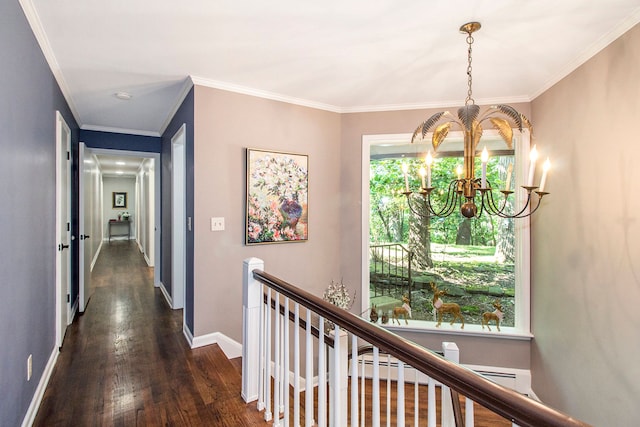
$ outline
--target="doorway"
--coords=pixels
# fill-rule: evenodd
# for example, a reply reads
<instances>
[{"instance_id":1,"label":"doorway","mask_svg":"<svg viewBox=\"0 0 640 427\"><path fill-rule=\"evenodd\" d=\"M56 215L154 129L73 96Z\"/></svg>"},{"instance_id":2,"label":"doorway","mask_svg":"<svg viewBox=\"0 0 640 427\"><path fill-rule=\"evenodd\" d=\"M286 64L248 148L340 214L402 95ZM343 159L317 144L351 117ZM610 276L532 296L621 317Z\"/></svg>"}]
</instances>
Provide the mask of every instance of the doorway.
<instances>
[{"instance_id":1,"label":"doorway","mask_svg":"<svg viewBox=\"0 0 640 427\"><path fill-rule=\"evenodd\" d=\"M186 131L186 124L183 124L173 137L171 141L172 151L172 270L172 280L171 284L172 304L172 308L176 309L180 309L184 307L184 299L186 279L186 228L190 228L190 224L187 224L186 211L186 160L185 153Z\"/></svg>"},{"instance_id":2,"label":"doorway","mask_svg":"<svg viewBox=\"0 0 640 427\"><path fill-rule=\"evenodd\" d=\"M87 148L80 142L81 151L80 162L80 195L79 199L80 217L80 231L80 305L84 310L89 300L91 291L90 274L104 244L108 239L109 228L108 221L114 212L134 216L128 224L129 233L126 238L135 240L149 266L154 268L154 286L160 286L161 261L160 250L160 205L161 201L160 170L160 154L120 150ZM113 212L111 198L113 188L104 187L106 181L112 182L116 177L129 177L132 187L126 198L127 206ZM132 183L145 182L144 190ZM139 197L140 191L144 191L144 198ZM145 218L139 218L139 213L143 214Z\"/></svg>"},{"instance_id":3,"label":"doorway","mask_svg":"<svg viewBox=\"0 0 640 427\"><path fill-rule=\"evenodd\" d=\"M56 345L61 348L67 326L72 321L71 302L71 288L70 247L71 235L70 226L71 222L70 215L71 211L70 204L71 173L70 156L71 131L60 112L56 110L56 246Z\"/></svg>"}]
</instances>

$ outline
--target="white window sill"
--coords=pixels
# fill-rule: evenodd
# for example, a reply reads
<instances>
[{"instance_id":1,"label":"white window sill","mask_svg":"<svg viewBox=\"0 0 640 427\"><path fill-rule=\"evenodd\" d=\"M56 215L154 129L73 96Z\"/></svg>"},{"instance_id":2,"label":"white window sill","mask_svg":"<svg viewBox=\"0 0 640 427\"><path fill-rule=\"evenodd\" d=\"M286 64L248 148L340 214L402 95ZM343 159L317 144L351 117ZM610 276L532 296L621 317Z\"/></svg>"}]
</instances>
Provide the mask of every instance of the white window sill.
<instances>
[{"instance_id":1,"label":"white window sill","mask_svg":"<svg viewBox=\"0 0 640 427\"><path fill-rule=\"evenodd\" d=\"M408 320L408 325L401 319L401 324L391 324L391 320L388 324L383 325L378 322L378 325L383 327L395 333L409 332L430 333L467 336L499 338L517 340L530 340L534 337L531 332L520 330L513 327L501 327L501 331L497 331L495 324L490 325L491 331L486 328L483 330L481 325L473 324L465 324L464 329L460 329L460 322L451 325L447 322L443 322L439 327L436 327L436 322L431 321L413 320Z\"/></svg>"}]
</instances>

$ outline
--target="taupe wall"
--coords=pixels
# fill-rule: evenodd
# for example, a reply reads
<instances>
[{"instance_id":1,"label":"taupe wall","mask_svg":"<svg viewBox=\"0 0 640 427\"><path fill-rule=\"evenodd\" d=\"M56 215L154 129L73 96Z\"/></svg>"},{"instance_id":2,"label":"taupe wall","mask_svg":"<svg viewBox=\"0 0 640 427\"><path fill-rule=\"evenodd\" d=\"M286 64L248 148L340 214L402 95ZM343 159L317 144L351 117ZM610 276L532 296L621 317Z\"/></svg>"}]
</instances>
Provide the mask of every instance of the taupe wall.
<instances>
[{"instance_id":1,"label":"taupe wall","mask_svg":"<svg viewBox=\"0 0 640 427\"><path fill-rule=\"evenodd\" d=\"M242 336L242 263L245 258L257 257L265 260L265 270L320 295L330 282L341 278L340 265L341 214L340 209L340 118L339 114L204 87L195 86L194 199L194 337L220 331L240 343ZM252 246L244 246L245 218L245 151L246 147L309 154L309 241L302 243L287 243ZM211 232L210 217L225 217L226 231Z\"/></svg>"},{"instance_id":2,"label":"taupe wall","mask_svg":"<svg viewBox=\"0 0 640 427\"><path fill-rule=\"evenodd\" d=\"M640 273L636 259L640 259L638 236L640 204L635 187L640 180L640 168L633 162L640 153L634 126L640 117L639 85L640 67L640 30L638 26L530 104L513 105L534 121L538 146L554 160L547 187L552 193L532 220L532 302L533 342L443 335L406 336L434 349L442 340L454 340L460 345L462 362L533 369L534 391L547 403L595 425L633 425L640 415L636 397L640 394L640 368L636 360L640 350L639 330ZM194 336L220 331L239 342L241 338L241 262L252 255L265 260L267 270L320 295L331 279L343 278L349 286L359 288L361 281L361 135L409 132L436 110L346 114L342 115L196 86L195 93L195 321ZM310 154L310 241L302 243L244 247L245 146ZM224 216L227 229L223 232L209 232L209 217ZM358 304L351 311L360 312Z\"/></svg>"},{"instance_id":3,"label":"taupe wall","mask_svg":"<svg viewBox=\"0 0 640 427\"><path fill-rule=\"evenodd\" d=\"M362 135L412 133L419 124L434 113L444 109L343 114L342 119L341 170L342 221L341 226L341 269L345 282L359 287L362 282L361 265L362 261L361 204L361 177L362 139ZM484 338L442 334L424 334L414 333L402 335L431 349L440 350L442 341L453 341L458 344L462 363L529 369L530 359L530 341ZM529 104L511 104L522 113L529 116ZM363 311L358 301L352 311L359 313Z\"/></svg>"},{"instance_id":4,"label":"taupe wall","mask_svg":"<svg viewBox=\"0 0 640 427\"><path fill-rule=\"evenodd\" d=\"M532 259L533 329L535 336L532 348L533 387L541 399L595 425L636 426L640 417L640 365L637 360L640 355L640 200L638 186L640 182L640 143L636 129L640 119L640 26L636 26L562 81L533 101L532 108L537 134L537 144L553 157L553 169L549 177L550 195L532 223Z\"/></svg>"}]
</instances>

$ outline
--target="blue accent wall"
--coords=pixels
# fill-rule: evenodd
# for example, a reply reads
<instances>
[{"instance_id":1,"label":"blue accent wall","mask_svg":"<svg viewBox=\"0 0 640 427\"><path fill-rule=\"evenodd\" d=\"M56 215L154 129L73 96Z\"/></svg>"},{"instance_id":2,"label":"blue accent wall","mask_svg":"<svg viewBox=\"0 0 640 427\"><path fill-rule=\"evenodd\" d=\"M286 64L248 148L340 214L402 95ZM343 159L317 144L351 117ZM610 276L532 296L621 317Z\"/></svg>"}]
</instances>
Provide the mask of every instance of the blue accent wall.
<instances>
[{"instance_id":1,"label":"blue accent wall","mask_svg":"<svg viewBox=\"0 0 640 427\"><path fill-rule=\"evenodd\" d=\"M55 229L55 184L56 162L55 148L56 134L55 112L59 109L72 131L72 145L76 150L79 135L78 126L51 72L18 2L14 0L0 2L0 121L0 198L2 205L0 216L0 234L2 241L0 248L0 364L0 426L20 426L33 397L46 365L55 349L55 258L56 252ZM26 380L27 358L31 354L33 358L33 375L30 381Z\"/></svg>"},{"instance_id":2,"label":"blue accent wall","mask_svg":"<svg viewBox=\"0 0 640 427\"><path fill-rule=\"evenodd\" d=\"M124 134L119 133L85 130L80 130L80 141L85 143L87 147L99 149L109 149L133 151L157 153L161 153L161 138L159 137Z\"/></svg>"},{"instance_id":3,"label":"blue accent wall","mask_svg":"<svg viewBox=\"0 0 640 427\"><path fill-rule=\"evenodd\" d=\"M161 172L162 190L162 240L161 244L162 262L161 280L167 290L172 294L171 276L171 232L172 228L171 205L171 173L172 169L171 148L171 139L183 124L186 124L186 145L185 149L186 175L186 215L191 218L193 224L195 223L194 214L194 88L192 88L175 114L162 136ZM194 237L192 231L186 230L186 267L185 312L186 325L193 335L194 329Z\"/></svg>"}]
</instances>

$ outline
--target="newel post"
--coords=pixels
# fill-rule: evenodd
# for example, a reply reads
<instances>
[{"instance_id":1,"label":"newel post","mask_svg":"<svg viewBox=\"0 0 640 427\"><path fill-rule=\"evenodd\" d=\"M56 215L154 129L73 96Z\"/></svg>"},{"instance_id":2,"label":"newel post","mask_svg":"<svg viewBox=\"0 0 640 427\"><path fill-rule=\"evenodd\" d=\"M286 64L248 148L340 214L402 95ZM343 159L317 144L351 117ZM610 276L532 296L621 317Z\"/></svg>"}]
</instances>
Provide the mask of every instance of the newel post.
<instances>
[{"instance_id":1,"label":"newel post","mask_svg":"<svg viewBox=\"0 0 640 427\"><path fill-rule=\"evenodd\" d=\"M245 402L250 402L258 399L259 386L260 328L260 308L262 293L262 284L254 278L252 273L254 269L264 270L264 261L257 258L248 258L243 261L243 332L242 355L242 389L241 396Z\"/></svg>"}]
</instances>

